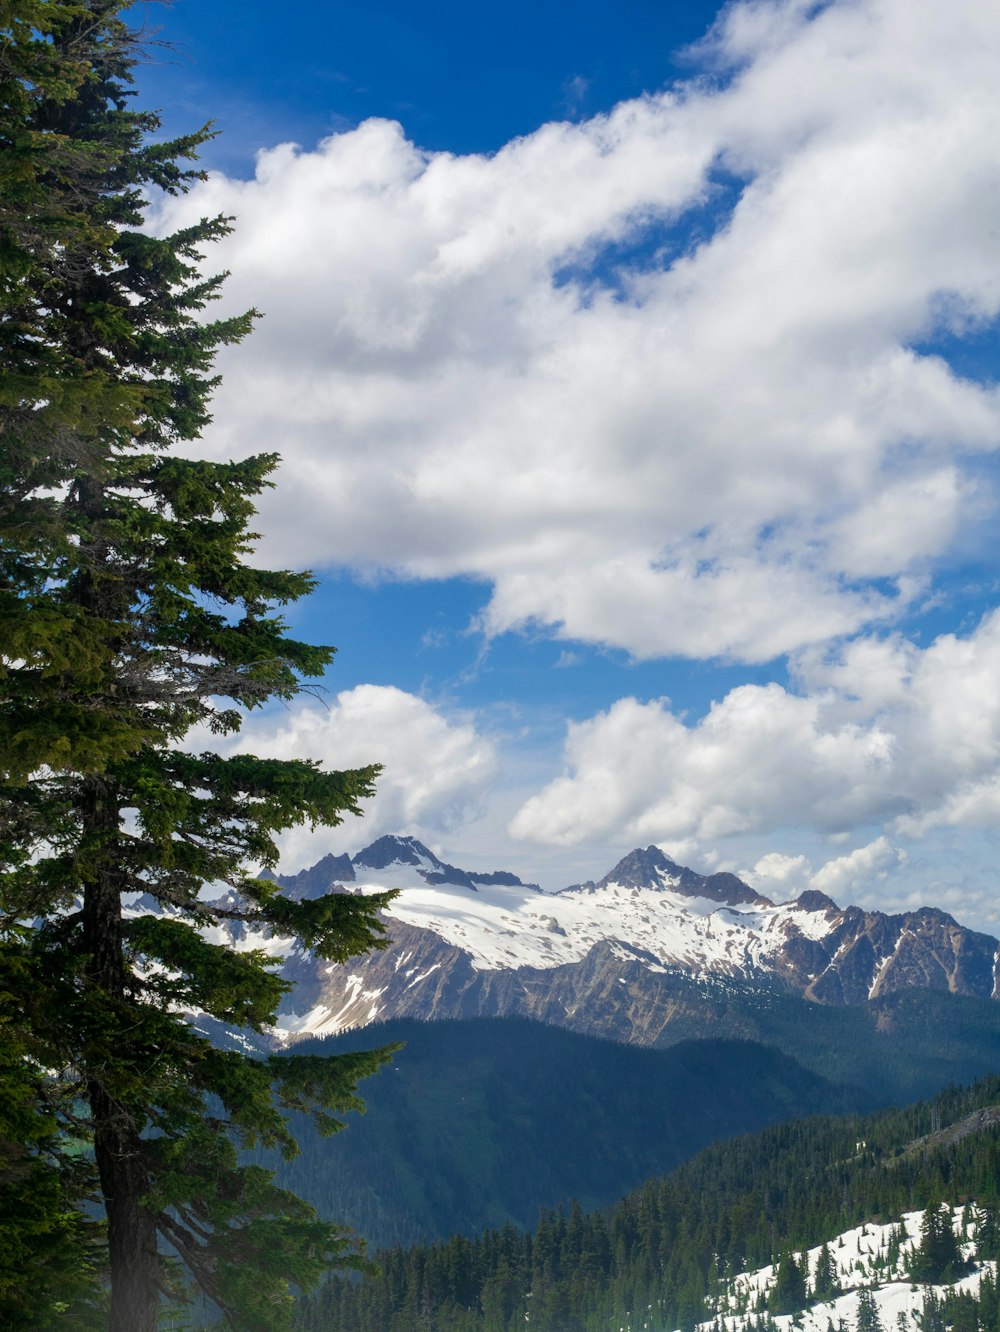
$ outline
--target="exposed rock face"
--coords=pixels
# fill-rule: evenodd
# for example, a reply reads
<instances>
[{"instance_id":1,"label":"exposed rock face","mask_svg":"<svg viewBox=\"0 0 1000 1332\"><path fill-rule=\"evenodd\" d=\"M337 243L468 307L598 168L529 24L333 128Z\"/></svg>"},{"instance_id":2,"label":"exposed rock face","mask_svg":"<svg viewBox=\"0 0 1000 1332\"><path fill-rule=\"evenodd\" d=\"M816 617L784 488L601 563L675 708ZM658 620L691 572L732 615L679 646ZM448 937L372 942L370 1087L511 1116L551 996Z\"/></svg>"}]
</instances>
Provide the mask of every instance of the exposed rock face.
<instances>
[{"instance_id":1,"label":"exposed rock face","mask_svg":"<svg viewBox=\"0 0 1000 1332\"><path fill-rule=\"evenodd\" d=\"M822 1005L865 1005L909 989L997 999L1000 995L997 940L961 927L946 913L930 908L893 916L852 906L842 909L822 893L808 891L791 903L774 904L732 875L703 876L675 864L655 847L633 851L602 879L549 895L509 874L472 874L443 863L413 838L382 838L350 861L333 857L283 883L305 896L339 883L344 891L365 892L388 886L402 889L387 913L391 943L385 950L335 967L296 949L285 950L282 972L295 983L278 1026L288 1037L337 1031L393 1016L432 1019L516 1014L619 1040L655 1045L690 1034L711 1035L716 1010L704 997L731 990L735 999L726 1005L726 1035L755 1035L751 1019L742 1031L738 997L758 991L795 995Z\"/></svg>"},{"instance_id":2,"label":"exposed rock face","mask_svg":"<svg viewBox=\"0 0 1000 1332\"><path fill-rule=\"evenodd\" d=\"M693 897L699 897L733 906L749 903L773 905L769 900L757 893L734 875L725 872L704 877L671 861L656 845L634 850L625 857L601 880L593 886L595 890L614 884L638 888L659 888L668 883L677 892Z\"/></svg>"},{"instance_id":3,"label":"exposed rock face","mask_svg":"<svg viewBox=\"0 0 1000 1332\"><path fill-rule=\"evenodd\" d=\"M336 856L331 854L322 858L317 864L294 875L271 875L293 900L312 899L323 895L340 885L354 882L355 874L351 859L348 855Z\"/></svg>"},{"instance_id":4,"label":"exposed rock face","mask_svg":"<svg viewBox=\"0 0 1000 1332\"><path fill-rule=\"evenodd\" d=\"M824 967L789 979L801 981L804 996L824 1003L853 1004L908 988L939 990L957 994L997 997L997 940L960 927L949 914L930 908L891 917L852 906L839 913L833 930L817 944L824 957Z\"/></svg>"},{"instance_id":5,"label":"exposed rock face","mask_svg":"<svg viewBox=\"0 0 1000 1332\"><path fill-rule=\"evenodd\" d=\"M382 869L394 864L407 865L418 867L429 861L434 864L441 864L434 855L413 837L382 836L354 857L354 862L363 867L373 869Z\"/></svg>"},{"instance_id":6,"label":"exposed rock face","mask_svg":"<svg viewBox=\"0 0 1000 1332\"><path fill-rule=\"evenodd\" d=\"M638 954L629 958L620 944L596 943L583 960L550 968L476 969L470 957L429 930L395 921L391 927L392 944L357 967L347 963L318 984L314 968L286 968L297 989L290 997L302 1024L287 1024L293 1034L327 1034L391 1017L427 1020L516 1015L627 1043L660 1044L665 1028L684 1013L691 1016L698 1003L681 976L648 969L655 959Z\"/></svg>"}]
</instances>

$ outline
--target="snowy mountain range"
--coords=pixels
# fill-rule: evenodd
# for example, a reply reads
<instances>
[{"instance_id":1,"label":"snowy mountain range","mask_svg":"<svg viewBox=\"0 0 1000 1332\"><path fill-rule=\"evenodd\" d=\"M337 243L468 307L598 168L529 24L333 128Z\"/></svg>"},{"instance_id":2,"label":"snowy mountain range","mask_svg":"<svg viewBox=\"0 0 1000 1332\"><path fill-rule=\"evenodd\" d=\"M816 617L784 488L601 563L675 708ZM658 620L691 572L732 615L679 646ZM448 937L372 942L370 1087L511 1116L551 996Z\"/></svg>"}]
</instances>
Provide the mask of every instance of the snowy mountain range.
<instances>
[{"instance_id":1,"label":"snowy mountain range","mask_svg":"<svg viewBox=\"0 0 1000 1332\"><path fill-rule=\"evenodd\" d=\"M602 878L549 894L505 871L483 875L446 864L413 837L381 837L355 856L329 856L296 876L277 876L287 892L298 898L334 890L361 894L396 888L400 894L387 910L390 943L384 950L338 965L323 962L287 940L256 934L239 925L229 937L236 948L262 947L273 955L295 987L284 1003L276 1035L283 1040L333 1033L391 1017L450 1018L515 1014L640 1044L659 1044L690 1032L667 1033L689 1005L691 993L785 994L826 1006L866 1005L901 992L926 991L991 1000L1000 997L1000 945L993 937L966 929L945 912L929 907L897 915L840 906L815 890L783 904L770 901L731 874L702 875L674 863L657 847L633 850Z\"/></svg>"}]
</instances>

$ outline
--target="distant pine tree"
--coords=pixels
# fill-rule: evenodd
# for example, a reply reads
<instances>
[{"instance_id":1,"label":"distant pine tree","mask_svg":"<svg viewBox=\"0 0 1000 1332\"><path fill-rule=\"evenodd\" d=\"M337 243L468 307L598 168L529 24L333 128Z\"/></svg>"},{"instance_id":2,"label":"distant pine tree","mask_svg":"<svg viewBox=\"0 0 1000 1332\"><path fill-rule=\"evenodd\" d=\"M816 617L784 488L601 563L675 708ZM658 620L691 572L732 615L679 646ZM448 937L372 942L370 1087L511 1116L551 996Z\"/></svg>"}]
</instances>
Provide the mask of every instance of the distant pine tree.
<instances>
[{"instance_id":1,"label":"distant pine tree","mask_svg":"<svg viewBox=\"0 0 1000 1332\"><path fill-rule=\"evenodd\" d=\"M840 1292L837 1265L828 1245L824 1242L817 1257L813 1280L813 1286L812 1297L818 1302L824 1302L832 1299Z\"/></svg>"},{"instance_id":2,"label":"distant pine tree","mask_svg":"<svg viewBox=\"0 0 1000 1332\"><path fill-rule=\"evenodd\" d=\"M886 1250L884 1265L885 1271L889 1273L895 1272L899 1264L902 1245L906 1238L905 1224L901 1223L892 1230Z\"/></svg>"},{"instance_id":3,"label":"distant pine tree","mask_svg":"<svg viewBox=\"0 0 1000 1332\"><path fill-rule=\"evenodd\" d=\"M954 1232L950 1210L945 1203L926 1208L921 1229L921 1242L914 1252L909 1265L909 1274L913 1280L934 1284L953 1280L967 1269L967 1264L963 1262L960 1248Z\"/></svg>"},{"instance_id":4,"label":"distant pine tree","mask_svg":"<svg viewBox=\"0 0 1000 1332\"><path fill-rule=\"evenodd\" d=\"M922 1311L917 1317L920 1332L946 1332L942 1301L935 1296L933 1292L928 1292L925 1297Z\"/></svg>"},{"instance_id":5,"label":"distant pine tree","mask_svg":"<svg viewBox=\"0 0 1000 1332\"><path fill-rule=\"evenodd\" d=\"M977 1252L980 1259L1000 1259L1000 1220L995 1209L991 1208L983 1208L981 1212L977 1236Z\"/></svg>"},{"instance_id":6,"label":"distant pine tree","mask_svg":"<svg viewBox=\"0 0 1000 1332\"><path fill-rule=\"evenodd\" d=\"M779 1258L775 1282L768 1297L768 1310L774 1314L792 1314L800 1311L805 1307L807 1299L805 1268L806 1259L800 1264L792 1252L786 1251Z\"/></svg>"},{"instance_id":7,"label":"distant pine tree","mask_svg":"<svg viewBox=\"0 0 1000 1332\"><path fill-rule=\"evenodd\" d=\"M884 1332L877 1304L872 1291L869 1287L864 1287L859 1291L856 1321L856 1332Z\"/></svg>"}]
</instances>

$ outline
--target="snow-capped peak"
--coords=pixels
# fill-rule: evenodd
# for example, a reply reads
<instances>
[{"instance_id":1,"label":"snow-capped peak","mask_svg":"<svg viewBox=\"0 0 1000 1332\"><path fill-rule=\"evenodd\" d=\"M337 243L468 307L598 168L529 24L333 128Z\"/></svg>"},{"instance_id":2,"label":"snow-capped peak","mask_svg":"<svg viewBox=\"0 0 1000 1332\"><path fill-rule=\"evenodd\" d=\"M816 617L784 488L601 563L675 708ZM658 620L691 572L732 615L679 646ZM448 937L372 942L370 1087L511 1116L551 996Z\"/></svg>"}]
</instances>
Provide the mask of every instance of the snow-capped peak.
<instances>
[{"instance_id":1,"label":"snow-capped peak","mask_svg":"<svg viewBox=\"0 0 1000 1332\"><path fill-rule=\"evenodd\" d=\"M850 906L842 910L822 893L811 891L790 902L774 903L731 875L702 875L675 863L656 847L634 850L602 879L548 893L510 873L467 871L447 863L414 837L382 837L353 857L329 857L293 876L274 876L293 899L333 891L371 894L394 888L398 895L385 908L389 946L341 965L325 962L291 940L226 916L204 930L213 941L266 949L294 988L283 1004L279 1026L289 1037L338 1030L392 1016L442 1017L516 1012L632 1039L656 1040L676 1010L677 987L693 984L785 992L828 1005L862 1004L911 987L986 997L1000 993L1000 950L995 939L963 929L942 913L927 909L894 916ZM609 1002L608 984L635 997L635 1008ZM135 910L164 909L151 901L137 904Z\"/></svg>"},{"instance_id":2,"label":"snow-capped peak","mask_svg":"<svg viewBox=\"0 0 1000 1332\"><path fill-rule=\"evenodd\" d=\"M596 891L614 885L632 888L668 889L682 896L696 897L731 906L755 904L767 907L775 905L772 901L756 892L733 874L721 873L705 876L675 863L657 846L651 845L644 849L638 848L630 852L598 883L579 886Z\"/></svg>"},{"instance_id":3,"label":"snow-capped peak","mask_svg":"<svg viewBox=\"0 0 1000 1332\"><path fill-rule=\"evenodd\" d=\"M379 838L352 857L352 862L355 866L371 869L383 869L391 865L408 865L418 869L437 868L443 867L443 863L425 846L412 836L386 835Z\"/></svg>"},{"instance_id":4,"label":"snow-capped peak","mask_svg":"<svg viewBox=\"0 0 1000 1332\"><path fill-rule=\"evenodd\" d=\"M381 887L404 888L414 883L414 875L427 884L456 886L476 892L480 885L500 885L532 889L535 885L524 885L518 877L506 872L479 873L466 871L442 861L420 841L411 836L386 835L378 839L353 857L352 862L356 880L370 880L374 872Z\"/></svg>"},{"instance_id":5,"label":"snow-capped peak","mask_svg":"<svg viewBox=\"0 0 1000 1332\"><path fill-rule=\"evenodd\" d=\"M386 913L405 924L427 929L469 956L474 969L489 970L527 966L548 968L582 960L597 943L612 941L628 944L649 959L649 966L733 975L758 973L791 932L817 940L833 927L827 911L812 912L796 903L776 905L730 875L703 876L672 863L657 847L634 851L601 880L549 894L510 875L471 875L446 865L414 839L383 838L353 859L361 892L391 887L400 891Z\"/></svg>"}]
</instances>

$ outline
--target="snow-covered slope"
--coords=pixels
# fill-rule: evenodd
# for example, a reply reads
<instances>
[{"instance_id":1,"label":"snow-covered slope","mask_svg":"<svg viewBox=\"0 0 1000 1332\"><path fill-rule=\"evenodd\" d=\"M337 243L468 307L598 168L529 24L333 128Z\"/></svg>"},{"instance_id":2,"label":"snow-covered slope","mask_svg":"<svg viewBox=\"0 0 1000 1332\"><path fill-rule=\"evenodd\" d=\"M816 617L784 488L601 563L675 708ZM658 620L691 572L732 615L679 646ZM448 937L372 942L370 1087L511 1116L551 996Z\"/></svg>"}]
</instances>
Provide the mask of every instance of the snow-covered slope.
<instances>
[{"instance_id":1,"label":"snow-covered slope","mask_svg":"<svg viewBox=\"0 0 1000 1332\"><path fill-rule=\"evenodd\" d=\"M772 1316L780 1332L829 1332L829 1328L856 1329L861 1290L870 1290L884 1332L919 1332L921 1315L928 1296L939 1300L947 1291L977 1293L987 1271L996 1279L996 1261L976 1261L976 1238L982 1214L978 1208L951 1207L952 1224L963 1258L970 1260L971 1270L950 1286L914 1282L908 1274L908 1262L920 1239L924 1218L923 1211L911 1211L889 1224L868 1223L837 1235L825 1245L834 1263L840 1294L796 1312ZM775 1282L776 1268L772 1265L737 1276L726 1283L714 1304L714 1316L700 1325L704 1332L744 1332L755 1327ZM811 1288L822 1248L818 1246L794 1256L808 1273L807 1284ZM652 1325L651 1316L640 1312L624 1327L617 1321L614 1332L643 1332Z\"/></svg>"},{"instance_id":2,"label":"snow-covered slope","mask_svg":"<svg viewBox=\"0 0 1000 1332\"><path fill-rule=\"evenodd\" d=\"M693 972L749 975L765 967L791 935L820 940L833 929L837 913L830 908L806 909L793 902L777 905L759 899L756 903L733 905L683 891L669 870L661 870L654 886L626 886L612 879L601 887L575 887L553 895L525 885L480 885L474 897L453 884L417 884L406 866L393 865L373 875L358 873L358 891L374 892L386 887L398 887L402 893L387 911L392 918L432 932L468 955L474 968L481 970L525 966L548 968L580 961L602 940L615 940L649 956L650 969L678 966Z\"/></svg>"}]
</instances>

